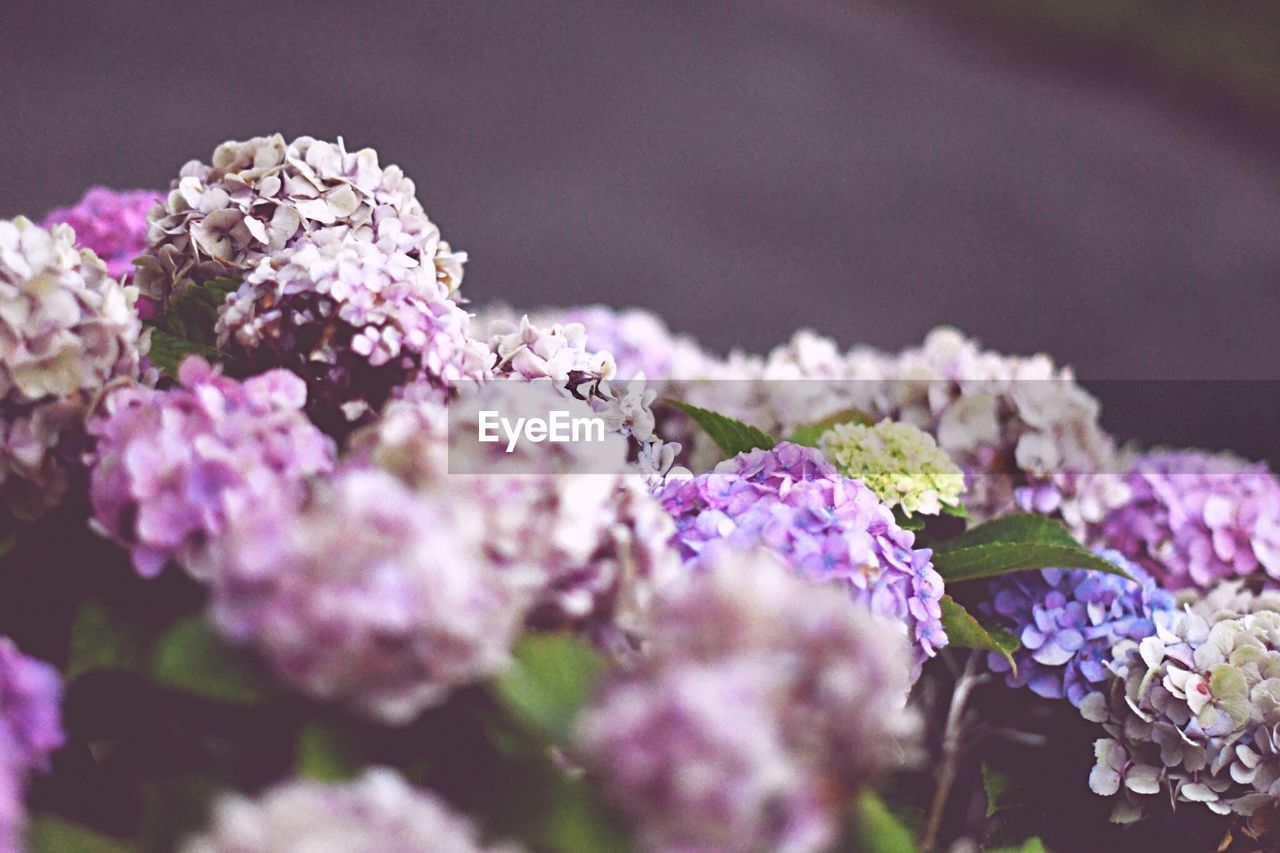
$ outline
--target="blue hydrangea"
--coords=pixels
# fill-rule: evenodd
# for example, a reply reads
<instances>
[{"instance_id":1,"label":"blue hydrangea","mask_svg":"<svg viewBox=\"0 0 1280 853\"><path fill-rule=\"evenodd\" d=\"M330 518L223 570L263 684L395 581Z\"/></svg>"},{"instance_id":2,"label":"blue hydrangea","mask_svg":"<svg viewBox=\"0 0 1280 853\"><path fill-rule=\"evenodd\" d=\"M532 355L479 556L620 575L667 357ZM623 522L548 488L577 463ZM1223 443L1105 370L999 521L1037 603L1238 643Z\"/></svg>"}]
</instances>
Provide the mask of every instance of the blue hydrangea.
<instances>
[{"instance_id":1,"label":"blue hydrangea","mask_svg":"<svg viewBox=\"0 0 1280 853\"><path fill-rule=\"evenodd\" d=\"M989 655L990 669L1006 674L1006 682L1013 687L1027 686L1038 695L1049 698L1066 698L1076 707L1107 678L1113 647L1122 640L1138 641L1155 633L1153 613L1175 609L1173 594L1157 587L1153 578L1114 550L1099 550L1101 556L1125 569L1135 580L1091 570L1053 568L996 578L989 586L989 600L980 605L980 610L1019 639L1023 647L1014 654L1017 674L1000 654Z\"/></svg>"}]
</instances>

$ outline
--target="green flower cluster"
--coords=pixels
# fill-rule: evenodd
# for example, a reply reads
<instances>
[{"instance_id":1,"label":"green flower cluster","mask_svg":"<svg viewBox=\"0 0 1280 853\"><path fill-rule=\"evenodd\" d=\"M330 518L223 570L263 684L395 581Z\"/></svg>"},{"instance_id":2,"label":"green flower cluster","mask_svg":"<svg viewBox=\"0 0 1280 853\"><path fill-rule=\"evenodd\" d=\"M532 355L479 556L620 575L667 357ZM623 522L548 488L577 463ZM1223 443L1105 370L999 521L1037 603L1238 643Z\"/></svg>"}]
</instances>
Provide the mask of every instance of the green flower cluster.
<instances>
[{"instance_id":1,"label":"green flower cluster","mask_svg":"<svg viewBox=\"0 0 1280 853\"><path fill-rule=\"evenodd\" d=\"M843 476L859 480L890 506L899 506L908 514L938 515L944 506L957 507L965 485L963 472L937 444L932 436L912 424L885 420L873 426L855 423L838 424L823 434L818 445Z\"/></svg>"}]
</instances>

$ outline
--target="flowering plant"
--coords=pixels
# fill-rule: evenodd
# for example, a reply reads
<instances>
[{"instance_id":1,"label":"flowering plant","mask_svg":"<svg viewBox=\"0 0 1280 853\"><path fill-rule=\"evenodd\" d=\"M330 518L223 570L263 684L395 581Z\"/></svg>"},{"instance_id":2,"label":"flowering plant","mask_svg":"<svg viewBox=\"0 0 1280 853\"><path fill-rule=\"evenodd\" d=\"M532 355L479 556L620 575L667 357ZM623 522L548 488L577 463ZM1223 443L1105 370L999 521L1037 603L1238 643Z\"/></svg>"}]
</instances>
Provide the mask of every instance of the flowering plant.
<instances>
[{"instance_id":1,"label":"flowering plant","mask_svg":"<svg viewBox=\"0 0 1280 853\"><path fill-rule=\"evenodd\" d=\"M75 206L0 228L0 853L575 850L750 851L1053 849L1264 849L1280 837L1280 484L1265 465L1200 451L1124 450L1101 427L1099 401L1048 356L1006 357L946 328L897 353L840 346L805 330L770 352L714 355L646 311L596 305L520 312L492 301L442 234L401 169L339 141L273 136L226 143L182 168L166 192L92 190ZM560 439L527 408L589 426Z\"/></svg>"}]
</instances>

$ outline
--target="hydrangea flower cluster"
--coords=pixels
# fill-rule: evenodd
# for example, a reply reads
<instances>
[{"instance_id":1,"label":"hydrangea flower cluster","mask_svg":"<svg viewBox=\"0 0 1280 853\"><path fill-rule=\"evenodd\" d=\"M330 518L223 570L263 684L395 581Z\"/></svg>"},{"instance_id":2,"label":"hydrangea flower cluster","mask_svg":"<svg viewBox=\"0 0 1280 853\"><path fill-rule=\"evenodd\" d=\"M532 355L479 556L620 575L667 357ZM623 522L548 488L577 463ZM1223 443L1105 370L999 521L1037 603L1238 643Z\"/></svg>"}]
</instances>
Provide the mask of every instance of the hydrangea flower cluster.
<instances>
[{"instance_id":1,"label":"hydrangea flower cluster","mask_svg":"<svg viewBox=\"0 0 1280 853\"><path fill-rule=\"evenodd\" d=\"M1093 535L1141 565L1168 589L1195 587L1206 589L1225 579L1255 575L1260 570L1271 579L1280 579L1280 483L1264 463L1250 464L1231 456L1191 451L1155 451L1137 458L1126 477L1132 499L1106 517Z\"/></svg>"},{"instance_id":2,"label":"hydrangea flower cluster","mask_svg":"<svg viewBox=\"0 0 1280 853\"><path fill-rule=\"evenodd\" d=\"M488 406L511 412L523 401L543 412L553 406L577 415L592 413L585 402L563 397L549 381L537 380L505 387L501 380L479 387L473 400L455 401L448 410L428 394L391 402L379 422L353 435L351 460L387 470L412 488L450 502L456 510L485 526L483 553L492 565L524 590L528 625L537 629L571 628L610 650L627 651L643 640L646 615L655 591L683 573L680 555L670 543L675 524L638 477L625 473L626 442L618 435L600 444L518 445L510 455L496 446L465 441L476 434L474 415Z\"/></svg>"},{"instance_id":3,"label":"hydrangea flower cluster","mask_svg":"<svg viewBox=\"0 0 1280 853\"><path fill-rule=\"evenodd\" d=\"M964 468L969 483L964 505L981 522L1019 506L1058 515L1077 533L1127 496L1117 475L1114 442L1099 426L1099 403L1075 382L1071 369L1056 367L1048 356L1016 357L985 350L953 329L939 328L929 334L922 345L885 360L882 380L863 409L877 416L914 423L935 435L939 446Z\"/></svg>"},{"instance_id":4,"label":"hydrangea flower cluster","mask_svg":"<svg viewBox=\"0 0 1280 853\"><path fill-rule=\"evenodd\" d=\"M588 331L587 347L592 350L610 352L617 362L619 379L627 380L641 374L652 381L696 376L705 357L700 347L690 338L674 334L664 321L651 312L636 308L615 309L602 305L590 305L566 309L560 316L563 323L581 323Z\"/></svg>"},{"instance_id":5,"label":"hydrangea flower cluster","mask_svg":"<svg viewBox=\"0 0 1280 853\"><path fill-rule=\"evenodd\" d=\"M243 278L262 261L324 230L339 239L373 243L387 256L406 255L430 270L446 292L453 292L461 283L465 253L453 252L415 197L415 184L396 166L381 167L372 148L349 153L340 139L336 145L304 136L289 143L278 135L222 144L214 151L211 165L193 161L185 165L162 207L154 212L149 234L150 249L142 261L136 280L142 292L163 308L185 282L202 283L220 277Z\"/></svg>"},{"instance_id":6,"label":"hydrangea flower cluster","mask_svg":"<svg viewBox=\"0 0 1280 853\"><path fill-rule=\"evenodd\" d=\"M115 191L102 187L93 187L73 206L52 210L44 217L43 226L49 228L56 224L67 224L74 229L77 247L92 251L106 264L109 274L117 279L130 277L134 270L134 260L142 255L147 245L148 212L165 198L163 193L145 190Z\"/></svg>"},{"instance_id":7,"label":"hydrangea flower cluster","mask_svg":"<svg viewBox=\"0 0 1280 853\"><path fill-rule=\"evenodd\" d=\"M580 720L577 740L588 767L596 772L615 802L638 824L642 846L651 850L824 850L837 838L839 823L833 788L855 788L902 758L904 744L914 735L915 720L903 707L908 686L906 646L899 640L886 641L878 617L849 605L841 591L797 578L768 554L746 552L711 564L659 602L650 652L636 668L615 673Z\"/></svg>"},{"instance_id":8,"label":"hydrangea flower cluster","mask_svg":"<svg viewBox=\"0 0 1280 853\"><path fill-rule=\"evenodd\" d=\"M334 469L334 443L308 421L302 411L306 397L305 383L287 371L270 371L240 382L222 376L206 362L193 355L180 365L179 386L162 392L138 385L122 387L107 397L101 415L91 420L88 429L97 442L88 460L91 468L90 494L96 530L129 549L136 569L143 577L154 577L174 558L195 571L208 541L221 535L240 518L270 508L295 504L305 497L309 479Z\"/></svg>"},{"instance_id":9,"label":"hydrangea flower cluster","mask_svg":"<svg viewBox=\"0 0 1280 853\"><path fill-rule=\"evenodd\" d=\"M814 580L839 579L857 600L902 626L916 650L916 668L946 642L939 609L944 583L930 563L931 551L913 549L914 535L896 524L890 509L863 483L842 477L818 450L783 442L770 450L755 450L722 462L712 472L691 478L671 478L656 494L676 521L676 540L687 561L698 562L708 547L724 541L742 549L762 545L777 553L798 572Z\"/></svg>"},{"instance_id":10,"label":"hydrangea flower cluster","mask_svg":"<svg viewBox=\"0 0 1280 853\"><path fill-rule=\"evenodd\" d=\"M636 477L573 476L550 478L541 484L539 495L529 494L528 479L515 476L507 480L507 489L523 493L531 509L501 547L520 546L501 557L509 565L530 564L539 579L526 622L537 629L573 628L604 649L624 653L642 642L648 634L647 619L655 594L682 574L682 560L670 543L675 530L671 518ZM488 515L496 521L511 505L499 496Z\"/></svg>"},{"instance_id":11,"label":"hydrangea flower cluster","mask_svg":"<svg viewBox=\"0 0 1280 853\"><path fill-rule=\"evenodd\" d=\"M23 796L28 779L33 772L47 770L50 756L65 741L60 714L61 683L54 667L21 654L9 638L0 636L0 853L19 853L23 848L21 833L24 821Z\"/></svg>"},{"instance_id":12,"label":"hydrangea flower cluster","mask_svg":"<svg viewBox=\"0 0 1280 853\"><path fill-rule=\"evenodd\" d=\"M494 321L488 330L490 347L495 357L495 377L531 381L548 379L574 398L586 400L611 430L629 438L638 448L636 461L641 473L655 481L669 470L681 448L678 443L666 441L657 433L653 405L658 392L638 377L622 384L612 382L617 373L612 354L588 349L585 326L573 323L541 328L523 316L518 326L501 321Z\"/></svg>"},{"instance_id":13,"label":"hydrangea flower cluster","mask_svg":"<svg viewBox=\"0 0 1280 853\"><path fill-rule=\"evenodd\" d=\"M874 425L839 423L821 437L819 446L843 476L861 481L888 505L901 508L908 514L938 515L945 507L958 507L964 487L964 473L939 447L931 436L913 425L886 420Z\"/></svg>"},{"instance_id":14,"label":"hydrangea flower cluster","mask_svg":"<svg viewBox=\"0 0 1280 853\"><path fill-rule=\"evenodd\" d=\"M844 352L830 339L804 330L763 357L734 353L722 362L708 359L696 381L678 383L679 398L734 417L776 436L787 436L799 427L851 409L873 417L914 424L935 436L939 445L966 473L965 508L980 522L1018 508L1057 514L1078 534L1128 497L1118 473L1114 443L1098 424L1098 403L1076 383L1070 370L1056 367L1046 355L1022 358L984 350L954 329L942 327L930 333L921 346L892 355L861 346ZM697 470L715 455L713 447L695 434L672 433L692 445L687 461Z\"/></svg>"},{"instance_id":15,"label":"hydrangea flower cluster","mask_svg":"<svg viewBox=\"0 0 1280 853\"><path fill-rule=\"evenodd\" d=\"M182 853L280 853L284 851L393 851L397 853L515 853L516 847L484 845L477 827L431 791L413 789L392 769L374 768L348 783L331 784L299 779L280 784L252 800L238 795L224 798L216 804L210 830L187 841Z\"/></svg>"},{"instance_id":16,"label":"hydrangea flower cluster","mask_svg":"<svg viewBox=\"0 0 1280 853\"><path fill-rule=\"evenodd\" d=\"M851 409L865 409L884 373L882 354L862 347L843 353L835 342L810 330L801 330L763 357L734 350L724 360L706 356L688 361L689 366L675 376L668 393L678 399L725 414L752 425L773 436L789 436L797 428ZM677 419L667 427L670 435L688 445L687 462L696 472L707 469L720 457L713 441L686 419Z\"/></svg>"},{"instance_id":17,"label":"hydrangea flower cluster","mask_svg":"<svg viewBox=\"0 0 1280 853\"><path fill-rule=\"evenodd\" d=\"M0 493L14 515L26 519L37 517L60 503L67 490L83 436L83 415L95 398L112 383L136 379L147 342L133 306L134 292L111 278L102 262L92 252L76 250L73 230L60 224L47 231L20 217L11 221L0 221Z\"/></svg>"},{"instance_id":18,"label":"hydrangea flower cluster","mask_svg":"<svg viewBox=\"0 0 1280 853\"><path fill-rule=\"evenodd\" d=\"M524 611L518 583L497 570L480 552L483 520L451 506L450 496L414 492L386 472L355 467L338 472L299 512L261 513L242 521L217 540L209 554L214 623L233 642L256 646L284 680L318 699L343 701L373 718L394 725L408 724L423 710L444 700L453 688L492 676L508 664L510 647Z\"/></svg>"},{"instance_id":19,"label":"hydrangea flower cluster","mask_svg":"<svg viewBox=\"0 0 1280 853\"><path fill-rule=\"evenodd\" d=\"M586 329L586 350L611 354L616 364L618 378L625 381L642 374L650 383L673 379L692 379L701 376L707 357L695 341L685 336L674 334L661 318L649 311L637 308L614 308L599 304L561 308L543 308L528 314L533 324L540 327L580 325ZM521 315L507 306L485 306L478 316L491 323L498 319L518 325Z\"/></svg>"},{"instance_id":20,"label":"hydrangea flower cluster","mask_svg":"<svg viewBox=\"0 0 1280 853\"><path fill-rule=\"evenodd\" d=\"M994 672L1006 673L1005 680L1010 687L1027 687L1040 696L1057 699L1066 698L1077 708L1089 693L1101 690L1108 677L1113 648L1124 640L1138 642L1155 633L1155 616L1175 610L1173 594L1161 589L1140 568L1127 562L1118 552L1101 550L1099 555L1126 570L1134 580L1095 571L1055 568L994 578L989 587L989 600L980 607L996 624L1017 636L1022 646L1013 656L1018 669L1014 673L1005 657L991 652L987 661Z\"/></svg>"},{"instance_id":21,"label":"hydrangea flower cluster","mask_svg":"<svg viewBox=\"0 0 1280 853\"><path fill-rule=\"evenodd\" d=\"M1222 614L1209 618L1192 609L1156 619L1156 633L1138 642L1127 641L1116 648L1116 674L1107 691L1090 694L1080 706L1085 718L1102 723L1109 736L1095 742L1096 764L1090 777L1090 788L1099 795L1119 797L1112 819L1131 822L1158 794L1175 802L1200 802L1217 814L1250 815L1280 798L1280 634L1280 612L1264 610L1246 614Z\"/></svg>"},{"instance_id":22,"label":"hydrangea flower cluster","mask_svg":"<svg viewBox=\"0 0 1280 853\"><path fill-rule=\"evenodd\" d=\"M430 268L404 251L386 252L382 247L331 231L322 231L260 261L219 311L216 328L219 347L240 357L254 370L285 366L308 380L312 409L319 420L354 421L379 408L400 385L423 380L444 389L464 380L479 380L486 376L492 359L486 346L469 336L469 317Z\"/></svg>"}]
</instances>

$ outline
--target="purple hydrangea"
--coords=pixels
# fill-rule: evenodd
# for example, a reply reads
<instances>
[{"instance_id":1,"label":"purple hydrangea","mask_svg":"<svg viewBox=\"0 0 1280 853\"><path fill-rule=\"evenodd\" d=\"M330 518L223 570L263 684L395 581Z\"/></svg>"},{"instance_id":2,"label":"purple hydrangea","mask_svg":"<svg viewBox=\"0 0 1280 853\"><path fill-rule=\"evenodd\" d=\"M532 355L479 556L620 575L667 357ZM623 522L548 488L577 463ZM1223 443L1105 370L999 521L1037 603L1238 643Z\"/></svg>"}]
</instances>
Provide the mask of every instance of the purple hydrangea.
<instances>
[{"instance_id":1,"label":"purple hydrangea","mask_svg":"<svg viewBox=\"0 0 1280 853\"><path fill-rule=\"evenodd\" d=\"M1269 579L1280 579L1280 482L1264 463L1250 464L1233 456L1189 451L1154 451L1138 458L1125 478L1133 496L1126 504L1111 513L1095 529L1095 538L1142 566L1164 587L1172 589L1195 587L1206 589L1223 580L1263 572Z\"/></svg>"},{"instance_id":2,"label":"purple hydrangea","mask_svg":"<svg viewBox=\"0 0 1280 853\"><path fill-rule=\"evenodd\" d=\"M147 190L117 191L101 187L95 187L88 190L80 200L70 207L56 209L48 213L42 223L46 229L57 223L64 223L74 228L77 247L91 250L105 263L111 276L117 278L132 276L134 259L143 254L147 244L148 212L166 197L163 193Z\"/></svg>"},{"instance_id":3,"label":"purple hydrangea","mask_svg":"<svg viewBox=\"0 0 1280 853\"><path fill-rule=\"evenodd\" d=\"M187 841L182 853L282 853L286 851L385 851L391 853L495 853L500 849L514 852L515 848L484 845L477 827L431 791L414 789L394 770L374 767L353 780L335 785L297 778L280 784L252 800L235 794L216 802L210 831Z\"/></svg>"},{"instance_id":4,"label":"purple hydrangea","mask_svg":"<svg viewBox=\"0 0 1280 853\"><path fill-rule=\"evenodd\" d=\"M916 718L903 707L910 682L907 645L868 611L849 607L843 591L798 578L766 551L726 554L662 597L655 612L652 645L636 667L617 670L579 720L576 741L585 762L620 809L636 823L642 848L658 851L828 850L839 833L839 807L850 791L896 763L916 732Z\"/></svg>"},{"instance_id":5,"label":"purple hydrangea","mask_svg":"<svg viewBox=\"0 0 1280 853\"><path fill-rule=\"evenodd\" d=\"M233 642L257 647L284 680L316 698L344 702L371 717L390 724L409 724L423 709L442 702L455 687L487 679L508 665L510 645L523 617L523 601L513 581L484 558L479 544L490 531L484 520L457 503L455 494L414 492L391 475L374 469L348 468L318 488L306 507L245 517L209 549L212 613L216 627Z\"/></svg>"},{"instance_id":6,"label":"purple hydrangea","mask_svg":"<svg viewBox=\"0 0 1280 853\"><path fill-rule=\"evenodd\" d=\"M61 683L54 667L21 654L9 638L0 636L0 853L19 853L23 848L21 833L23 822L23 791L32 772L48 770L49 756L65 742L60 713Z\"/></svg>"},{"instance_id":7,"label":"purple hydrangea","mask_svg":"<svg viewBox=\"0 0 1280 853\"><path fill-rule=\"evenodd\" d=\"M947 642L939 610L944 581L931 565L929 549L914 549L914 534L896 525L891 510L861 482L842 477L818 450L784 442L769 450L753 450L721 463L711 472L691 478L671 478L656 494L676 521L676 541L687 561L698 562L709 545L723 541L742 548L764 545L784 558L795 570L814 580L839 579L858 601L904 625L915 646L917 667Z\"/></svg>"},{"instance_id":8,"label":"purple hydrangea","mask_svg":"<svg viewBox=\"0 0 1280 853\"><path fill-rule=\"evenodd\" d=\"M1126 570L1135 580L1097 571L1053 568L1001 577L991 581L988 601L979 606L996 624L1017 636L1023 647L1015 653L1016 675L1002 656L991 652L988 663L994 671L1006 673L1006 683L1012 687L1027 686L1040 697L1066 698L1077 708L1089 693L1099 690L1108 676L1113 647L1124 640L1139 641L1155 633L1154 614L1175 609L1173 594L1158 588L1152 578L1117 552L1103 550L1099 555Z\"/></svg>"},{"instance_id":9,"label":"purple hydrangea","mask_svg":"<svg viewBox=\"0 0 1280 853\"><path fill-rule=\"evenodd\" d=\"M92 469L90 493L96 529L130 550L136 570L144 577L155 577L172 558L199 574L201 556L209 540L223 533L236 519L270 506L295 503L304 497L309 478L333 469L335 452L333 442L313 426L302 412L306 396L305 383L287 371L271 371L241 382L224 377L199 357L188 357L180 367L179 386L164 392L136 385L122 388L107 397L103 414L88 425L96 444L89 460Z\"/></svg>"}]
</instances>

